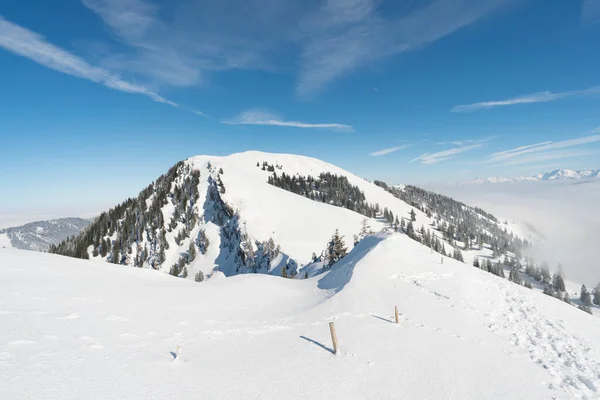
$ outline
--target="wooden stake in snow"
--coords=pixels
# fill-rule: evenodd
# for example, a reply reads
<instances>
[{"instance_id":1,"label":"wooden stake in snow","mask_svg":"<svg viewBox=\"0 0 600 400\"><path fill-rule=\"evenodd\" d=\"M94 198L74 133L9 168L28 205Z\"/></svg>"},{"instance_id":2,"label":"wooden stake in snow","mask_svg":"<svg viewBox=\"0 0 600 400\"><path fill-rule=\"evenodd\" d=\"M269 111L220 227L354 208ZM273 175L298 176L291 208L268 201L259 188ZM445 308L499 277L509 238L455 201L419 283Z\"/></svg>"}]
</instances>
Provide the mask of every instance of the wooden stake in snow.
<instances>
[{"instance_id":1,"label":"wooden stake in snow","mask_svg":"<svg viewBox=\"0 0 600 400\"><path fill-rule=\"evenodd\" d=\"M331 336L333 344L334 354L337 354L338 349L338 345L336 333L335 329L334 322L330 322L329 324Z\"/></svg>"},{"instance_id":2,"label":"wooden stake in snow","mask_svg":"<svg viewBox=\"0 0 600 400\"><path fill-rule=\"evenodd\" d=\"M399 324L399 316L398 307L396 304L395 309L395 320L396 324Z\"/></svg>"},{"instance_id":3,"label":"wooden stake in snow","mask_svg":"<svg viewBox=\"0 0 600 400\"><path fill-rule=\"evenodd\" d=\"M443 264L443 255L441 258L441 264Z\"/></svg>"},{"instance_id":4,"label":"wooden stake in snow","mask_svg":"<svg viewBox=\"0 0 600 400\"><path fill-rule=\"evenodd\" d=\"M181 347L178 345L176 349L176 359L179 359L181 355Z\"/></svg>"}]
</instances>

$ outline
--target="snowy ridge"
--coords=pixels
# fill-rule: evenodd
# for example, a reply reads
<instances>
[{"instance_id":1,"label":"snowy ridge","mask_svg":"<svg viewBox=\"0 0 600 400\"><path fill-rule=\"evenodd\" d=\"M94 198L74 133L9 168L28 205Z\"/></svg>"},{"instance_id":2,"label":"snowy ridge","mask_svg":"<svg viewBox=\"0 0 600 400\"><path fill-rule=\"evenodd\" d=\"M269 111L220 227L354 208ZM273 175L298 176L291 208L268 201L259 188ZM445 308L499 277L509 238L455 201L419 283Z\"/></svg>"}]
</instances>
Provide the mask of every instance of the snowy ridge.
<instances>
[{"instance_id":1,"label":"snowy ridge","mask_svg":"<svg viewBox=\"0 0 600 400\"><path fill-rule=\"evenodd\" d=\"M600 384L600 321L559 301L448 258L441 264L438 256L405 235L380 233L366 238L328 272L315 278L292 280L260 274L240 275L199 285L152 270L105 265L50 255L0 249L0 281L9 283L0 294L0 369L3 377L0 387L1 398L19 399L44 397L51 390L56 399L80 399L83 392L88 399L123 398L190 398L202 392L202 398L288 399L325 398L335 392L335 398L356 399L483 399L598 399ZM340 345L339 354L332 356L328 323L334 321ZM400 306L400 325L393 324L393 305Z\"/></svg>"},{"instance_id":2,"label":"snowy ridge","mask_svg":"<svg viewBox=\"0 0 600 400\"><path fill-rule=\"evenodd\" d=\"M327 162L304 156L249 151L224 157L196 156L177 164L140 194L137 199L130 199L101 216L75 241L62 243L52 252L100 261L160 270L191 280L201 280L217 271L228 276L244 273L266 273L280 276L284 267L288 276L305 277L321 272L323 264L313 263L313 254L319 256L336 230L344 237L346 245L351 249L353 236L359 233L365 216L345 208L301 196L267 183L272 174L308 177L327 173L343 177L364 194L366 203L379 206L381 214L367 219L372 230L376 232L391 226L384 218L384 209L398 218L409 221L414 210L414 229L437 227L437 217L408 204L381 187ZM465 250L464 261L470 264L476 256L490 257L494 254L488 246L476 246ZM527 239L529 235L512 224L497 222L497 228ZM454 250L449 242L442 242L443 250L451 255ZM432 232L437 239L443 239L440 233ZM272 171L261 166L267 164ZM457 241L456 246L465 246Z\"/></svg>"},{"instance_id":3,"label":"snowy ridge","mask_svg":"<svg viewBox=\"0 0 600 400\"><path fill-rule=\"evenodd\" d=\"M558 169L550 172L540 173L530 177L523 177L521 176L509 178L499 177L493 177L484 179L480 178L476 178L472 180L463 183L501 183L516 182L539 181L566 180L578 180L599 178L600 174L600 169L592 170L580 170Z\"/></svg>"},{"instance_id":4,"label":"snowy ridge","mask_svg":"<svg viewBox=\"0 0 600 400\"><path fill-rule=\"evenodd\" d=\"M76 235L92 222L88 220L79 218L62 218L53 220L32 222L18 227L12 227L0 230L0 247L11 248L11 247L26 250L43 251L47 251L50 245L56 244L70 236Z\"/></svg>"}]
</instances>

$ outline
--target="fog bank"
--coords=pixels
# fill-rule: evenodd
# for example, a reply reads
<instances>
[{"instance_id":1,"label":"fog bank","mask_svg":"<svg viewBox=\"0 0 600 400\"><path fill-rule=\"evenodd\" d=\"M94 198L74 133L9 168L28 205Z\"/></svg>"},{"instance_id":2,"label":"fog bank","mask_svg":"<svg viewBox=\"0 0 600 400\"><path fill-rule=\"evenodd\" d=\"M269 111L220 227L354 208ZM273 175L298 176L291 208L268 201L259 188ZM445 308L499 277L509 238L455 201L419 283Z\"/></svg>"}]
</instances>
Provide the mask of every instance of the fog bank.
<instances>
[{"instance_id":1,"label":"fog bank","mask_svg":"<svg viewBox=\"0 0 600 400\"><path fill-rule=\"evenodd\" d=\"M600 283L600 180L593 181L547 181L495 184L466 184L460 185L430 184L427 189L452 197L469 205L480 207L501 219L505 219L533 226L544 238L536 244L533 255L539 261L547 260L553 269L558 262L562 263L567 277L571 281L585 283L588 287Z\"/></svg>"}]
</instances>

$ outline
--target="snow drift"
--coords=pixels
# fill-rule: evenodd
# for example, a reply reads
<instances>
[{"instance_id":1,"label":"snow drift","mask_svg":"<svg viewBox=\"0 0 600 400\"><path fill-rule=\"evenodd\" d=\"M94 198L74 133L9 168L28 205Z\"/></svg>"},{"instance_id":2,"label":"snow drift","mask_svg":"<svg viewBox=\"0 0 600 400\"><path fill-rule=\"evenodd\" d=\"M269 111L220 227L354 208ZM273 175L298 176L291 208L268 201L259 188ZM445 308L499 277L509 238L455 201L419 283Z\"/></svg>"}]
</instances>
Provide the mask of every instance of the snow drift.
<instances>
[{"instance_id":1,"label":"snow drift","mask_svg":"<svg viewBox=\"0 0 600 400\"><path fill-rule=\"evenodd\" d=\"M280 399L327 398L364 399L500 399L597 398L600 385L599 320L556 300L448 258L441 265L439 257L405 235L382 233L366 238L326 274L307 279L295 280L260 274L239 275L225 279L212 279L201 285L151 270L109 265L51 255L0 249L0 367L0 398L13 399L46 398L81 399L128 398ZM327 324L335 321L341 350L333 356ZM398 304L401 314L400 325L393 324L393 307Z\"/></svg>"}]
</instances>

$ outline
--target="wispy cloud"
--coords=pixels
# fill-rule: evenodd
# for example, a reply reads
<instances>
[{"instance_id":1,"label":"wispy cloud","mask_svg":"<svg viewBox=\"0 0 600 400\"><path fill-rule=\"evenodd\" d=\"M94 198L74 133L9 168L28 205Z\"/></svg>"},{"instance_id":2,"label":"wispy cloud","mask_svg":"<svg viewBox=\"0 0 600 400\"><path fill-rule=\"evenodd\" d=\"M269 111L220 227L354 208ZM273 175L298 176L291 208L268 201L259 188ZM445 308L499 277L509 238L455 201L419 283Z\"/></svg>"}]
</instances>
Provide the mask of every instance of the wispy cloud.
<instances>
[{"instance_id":1,"label":"wispy cloud","mask_svg":"<svg viewBox=\"0 0 600 400\"><path fill-rule=\"evenodd\" d=\"M368 155L372 156L381 156L402 150L410 146L411 145L406 144L402 145L384 149L373 152Z\"/></svg>"},{"instance_id":2,"label":"wispy cloud","mask_svg":"<svg viewBox=\"0 0 600 400\"><path fill-rule=\"evenodd\" d=\"M582 5L582 21L587 24L591 24L600 23L600 0L583 0Z\"/></svg>"},{"instance_id":3,"label":"wispy cloud","mask_svg":"<svg viewBox=\"0 0 600 400\"><path fill-rule=\"evenodd\" d=\"M27 58L41 65L66 74L101 84L112 89L124 92L143 95L157 102L174 106L178 105L146 87L126 81L114 74L103 68L93 66L80 57L48 42L43 36L13 23L0 16L0 47L8 51Z\"/></svg>"},{"instance_id":4,"label":"wispy cloud","mask_svg":"<svg viewBox=\"0 0 600 400\"><path fill-rule=\"evenodd\" d=\"M141 75L159 84L189 86L202 83L208 73L232 69L297 70L297 94L307 95L317 92L334 80L359 68L389 56L414 49L435 41L482 18L514 0L419 0L394 5L394 12L382 14L379 0L330 0L326 1L268 0L254 0L251 5L245 0L239 0L164 2L159 9L151 0L82 0L83 4L99 15L121 43L130 46L123 51L105 58L103 65L112 69ZM298 66L282 65L281 49L298 49L300 62Z\"/></svg>"},{"instance_id":5,"label":"wispy cloud","mask_svg":"<svg viewBox=\"0 0 600 400\"><path fill-rule=\"evenodd\" d=\"M471 144L481 143L485 143L490 141L499 137L498 135L494 135L486 137L485 137L481 139L463 139L450 141L440 142L435 143L438 145L449 145L449 144L457 146L463 146Z\"/></svg>"},{"instance_id":6,"label":"wispy cloud","mask_svg":"<svg viewBox=\"0 0 600 400\"><path fill-rule=\"evenodd\" d=\"M297 91L300 95L309 94L319 90L333 80L364 65L394 54L410 51L435 41L486 16L511 0L436 0L425 2L411 2L411 10L406 10L407 6L399 7L404 11L388 19L380 11L379 0L331 0L324 3L322 7L303 21L303 35L306 39L303 44L302 60Z\"/></svg>"},{"instance_id":7,"label":"wispy cloud","mask_svg":"<svg viewBox=\"0 0 600 400\"><path fill-rule=\"evenodd\" d=\"M234 119L222 121L223 123L233 125L265 125L285 127L305 128L310 129L326 129L338 131L353 132L352 126L338 123L309 123L297 121L287 121L273 114L261 111L251 110L242 113Z\"/></svg>"},{"instance_id":8,"label":"wispy cloud","mask_svg":"<svg viewBox=\"0 0 600 400\"><path fill-rule=\"evenodd\" d=\"M555 150L553 151L549 151L538 153L532 153L517 157L508 159L501 162L497 162L488 166L490 167L509 166L536 163L552 160L585 156L596 153L594 151L586 150Z\"/></svg>"},{"instance_id":9,"label":"wispy cloud","mask_svg":"<svg viewBox=\"0 0 600 400\"><path fill-rule=\"evenodd\" d=\"M193 113L200 116L204 117L209 118L209 115L203 112L198 110L194 110Z\"/></svg>"},{"instance_id":10,"label":"wispy cloud","mask_svg":"<svg viewBox=\"0 0 600 400\"><path fill-rule=\"evenodd\" d=\"M426 153L410 161L412 163L419 160L422 164L434 164L451 159L455 157L459 154L479 148L483 147L485 145L482 143L478 143L460 147L456 147L451 149L433 153Z\"/></svg>"},{"instance_id":11,"label":"wispy cloud","mask_svg":"<svg viewBox=\"0 0 600 400\"><path fill-rule=\"evenodd\" d=\"M524 157L534 153L547 153L551 151L596 143L600 142L600 128L591 131L587 136L555 142L553 141L548 141L540 143L523 146L512 149L494 153L488 156L487 163L507 163L511 160L517 159L524 160L529 160L525 162L539 161L543 159L556 159L560 153L554 153L555 157L553 158L541 158L537 159ZM510 161L511 163L515 163L514 161Z\"/></svg>"},{"instance_id":12,"label":"wispy cloud","mask_svg":"<svg viewBox=\"0 0 600 400\"><path fill-rule=\"evenodd\" d=\"M504 100L483 102L456 106L451 109L451 112L469 112L503 106L508 106L521 104L540 103L553 101L569 97L574 97L594 95L600 94L600 86L596 86L588 89L554 93L548 91L535 93Z\"/></svg>"}]
</instances>

